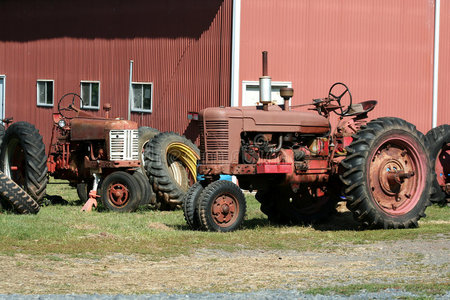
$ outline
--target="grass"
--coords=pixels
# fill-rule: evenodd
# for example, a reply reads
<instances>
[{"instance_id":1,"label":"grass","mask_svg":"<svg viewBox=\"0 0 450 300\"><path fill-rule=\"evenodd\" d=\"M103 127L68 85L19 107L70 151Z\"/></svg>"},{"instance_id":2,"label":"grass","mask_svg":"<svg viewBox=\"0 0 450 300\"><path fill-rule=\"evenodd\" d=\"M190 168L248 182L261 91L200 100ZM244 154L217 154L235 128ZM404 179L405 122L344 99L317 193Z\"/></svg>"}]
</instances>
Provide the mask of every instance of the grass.
<instances>
[{"instance_id":1,"label":"grass","mask_svg":"<svg viewBox=\"0 0 450 300\"><path fill-rule=\"evenodd\" d=\"M362 291L371 292L377 292L385 290L399 290L413 293L417 295L423 299L433 299L435 295L442 295L446 293L450 288L450 284L410 284L408 283L399 285L401 284L395 283L397 284L358 284L343 286L337 286L320 288L316 288L305 291L305 293L315 295L340 295L349 296L354 295ZM415 296L414 299L418 299Z\"/></svg>"},{"instance_id":2,"label":"grass","mask_svg":"<svg viewBox=\"0 0 450 300\"><path fill-rule=\"evenodd\" d=\"M326 250L338 248L341 243L366 244L381 241L436 238L436 236L447 236L450 229L449 207L432 206L427 209L428 217L421 220L419 229L389 230L359 230L357 223L353 222L349 213L345 213L326 224L312 227L295 226L289 227L271 225L260 211L258 203L252 195L247 195L247 217L242 230L226 234L206 232L191 231L184 220L182 211L166 212L150 210L142 210L129 214L121 214L105 211L88 213L80 212L80 205L75 205L78 198L75 190L59 180L48 186L48 195L61 195L65 204L44 206L37 215L18 215L10 213L0 214L0 253L11 255L19 253L52 255L59 254L82 255L80 254L99 255L107 253L121 253L125 254L138 253L151 255L153 259L158 260L165 257L189 254L200 248L217 249L228 251L260 249L305 250Z\"/></svg>"}]
</instances>

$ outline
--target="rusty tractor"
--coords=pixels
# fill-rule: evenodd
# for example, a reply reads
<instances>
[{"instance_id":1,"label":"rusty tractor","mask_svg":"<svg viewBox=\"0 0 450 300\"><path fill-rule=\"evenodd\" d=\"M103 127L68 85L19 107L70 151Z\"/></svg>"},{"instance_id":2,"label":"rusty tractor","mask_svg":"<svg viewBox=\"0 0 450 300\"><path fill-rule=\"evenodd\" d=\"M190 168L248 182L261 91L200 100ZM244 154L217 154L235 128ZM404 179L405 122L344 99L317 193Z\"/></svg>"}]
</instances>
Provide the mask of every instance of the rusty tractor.
<instances>
[{"instance_id":1,"label":"rusty tractor","mask_svg":"<svg viewBox=\"0 0 450 300\"><path fill-rule=\"evenodd\" d=\"M336 202L345 199L348 208L356 219L365 226L373 228L415 228L429 203L431 176L429 159L424 144L424 136L411 124L399 118L383 117L368 121L368 113L375 108L377 101L371 100L353 104L350 89L344 83L335 83L330 88L327 97L314 100L307 106L316 113L296 110L303 105L289 106L289 101L293 94L293 88L282 88L280 92L285 105L271 105L271 79L267 73L267 52L263 52L263 75L260 79L260 102L264 105L255 107L229 107L207 108L199 112L201 158L198 167L198 172L206 179L193 185L183 199L183 209L186 221L192 229L226 232L235 230L241 226L246 212L246 202L242 190L257 190L256 199L261 203L261 211L267 215L270 221L283 224L297 224L312 223L326 220L335 209ZM232 182L219 180L221 174L236 175L239 186ZM338 115L333 129L330 122L332 115Z\"/></svg>"},{"instance_id":2,"label":"rusty tractor","mask_svg":"<svg viewBox=\"0 0 450 300\"><path fill-rule=\"evenodd\" d=\"M97 206L97 197L101 200L105 208L113 211L122 212L134 211L141 203L152 197L152 189L146 177L138 171L140 167L138 145L138 126L136 122L118 118L114 119L109 118L110 105L105 103L104 108L107 117L98 117L79 109L75 102L82 101L79 95L72 93L68 93L61 98L58 103L58 111L53 114L53 129L47 164L49 174L55 178L69 180L70 184L77 187L78 194L82 200L87 200L82 210L88 211Z\"/></svg>"}]
</instances>

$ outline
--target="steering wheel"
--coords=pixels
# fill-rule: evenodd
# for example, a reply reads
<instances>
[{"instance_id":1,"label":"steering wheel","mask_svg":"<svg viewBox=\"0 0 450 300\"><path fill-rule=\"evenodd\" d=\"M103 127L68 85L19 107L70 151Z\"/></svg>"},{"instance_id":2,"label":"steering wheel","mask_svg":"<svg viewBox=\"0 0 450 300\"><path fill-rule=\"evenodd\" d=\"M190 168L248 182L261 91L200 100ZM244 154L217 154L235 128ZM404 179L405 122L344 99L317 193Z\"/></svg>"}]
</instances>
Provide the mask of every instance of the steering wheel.
<instances>
[{"instance_id":1,"label":"steering wheel","mask_svg":"<svg viewBox=\"0 0 450 300\"><path fill-rule=\"evenodd\" d=\"M345 84L340 82L335 82L331 87L328 94L328 98L332 97L339 104L340 108L340 113L336 111L334 111L337 115L344 116L348 113L352 104L352 97L351 93L349 89ZM349 103L348 108L344 110L342 107L341 100L344 96L347 92L349 96ZM337 96L332 93L334 88L338 86L341 86L345 88L343 92L342 92Z\"/></svg>"},{"instance_id":2,"label":"steering wheel","mask_svg":"<svg viewBox=\"0 0 450 300\"><path fill-rule=\"evenodd\" d=\"M71 119L74 117L67 114L62 112L71 111L78 112L79 110L75 105L75 100L79 98L79 103L82 103L82 99L79 94L73 93L68 93L64 95L63 95L58 102L58 111L61 115L62 116L67 119ZM72 98L70 104L68 105L63 105L63 101L68 98L70 102L70 97Z\"/></svg>"}]
</instances>

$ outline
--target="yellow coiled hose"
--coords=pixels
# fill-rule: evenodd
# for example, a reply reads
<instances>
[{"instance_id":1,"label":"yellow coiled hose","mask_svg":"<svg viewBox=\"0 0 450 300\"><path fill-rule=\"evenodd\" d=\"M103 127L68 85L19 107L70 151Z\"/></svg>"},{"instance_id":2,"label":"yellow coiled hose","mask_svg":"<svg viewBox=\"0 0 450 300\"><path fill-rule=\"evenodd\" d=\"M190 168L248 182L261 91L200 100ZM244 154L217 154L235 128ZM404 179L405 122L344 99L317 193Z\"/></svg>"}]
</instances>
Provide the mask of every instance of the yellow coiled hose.
<instances>
[{"instance_id":1,"label":"yellow coiled hose","mask_svg":"<svg viewBox=\"0 0 450 300\"><path fill-rule=\"evenodd\" d=\"M179 159L189 170L193 177L195 183L197 180L197 161L200 157L188 146L182 143L171 143L167 149L167 153L172 155Z\"/></svg>"}]
</instances>

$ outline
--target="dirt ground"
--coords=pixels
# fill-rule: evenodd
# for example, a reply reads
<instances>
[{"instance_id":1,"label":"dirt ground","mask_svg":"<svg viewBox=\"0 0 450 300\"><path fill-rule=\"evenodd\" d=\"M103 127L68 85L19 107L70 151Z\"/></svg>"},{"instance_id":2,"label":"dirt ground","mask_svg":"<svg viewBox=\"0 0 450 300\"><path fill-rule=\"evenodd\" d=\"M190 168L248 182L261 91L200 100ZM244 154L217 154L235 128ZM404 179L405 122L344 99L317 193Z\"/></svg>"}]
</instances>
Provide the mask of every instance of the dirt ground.
<instances>
[{"instance_id":1,"label":"dirt ground","mask_svg":"<svg viewBox=\"0 0 450 300\"><path fill-rule=\"evenodd\" d=\"M239 291L252 291L264 289L298 289L303 290L316 287L327 287L342 285L373 283L397 284L432 283L449 283L450 240L447 234L432 240L422 240L385 242L363 245L343 244L338 250L301 252L293 251L272 251L246 250L235 252L230 252L202 249L189 256L180 256L156 262L146 255L107 255L103 257L76 257L63 255L41 256L18 254L12 256L0 255L0 294L16 293L29 294L59 294L63 293L88 294L94 293L105 294L143 294L163 292L167 293Z\"/></svg>"}]
</instances>

